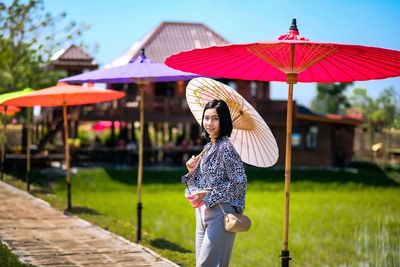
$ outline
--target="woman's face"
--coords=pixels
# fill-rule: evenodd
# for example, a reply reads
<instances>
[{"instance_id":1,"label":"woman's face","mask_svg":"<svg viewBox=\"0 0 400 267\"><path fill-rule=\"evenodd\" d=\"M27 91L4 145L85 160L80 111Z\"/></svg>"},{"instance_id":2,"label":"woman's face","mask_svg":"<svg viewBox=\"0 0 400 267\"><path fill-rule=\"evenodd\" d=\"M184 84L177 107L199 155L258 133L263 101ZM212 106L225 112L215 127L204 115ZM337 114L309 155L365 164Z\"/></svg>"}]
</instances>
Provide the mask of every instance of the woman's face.
<instances>
[{"instance_id":1,"label":"woman's face","mask_svg":"<svg viewBox=\"0 0 400 267\"><path fill-rule=\"evenodd\" d=\"M206 131L212 139L213 138L217 138L219 134L220 130L220 123L218 114L216 109L214 108L210 108L205 111L203 121L203 125Z\"/></svg>"}]
</instances>

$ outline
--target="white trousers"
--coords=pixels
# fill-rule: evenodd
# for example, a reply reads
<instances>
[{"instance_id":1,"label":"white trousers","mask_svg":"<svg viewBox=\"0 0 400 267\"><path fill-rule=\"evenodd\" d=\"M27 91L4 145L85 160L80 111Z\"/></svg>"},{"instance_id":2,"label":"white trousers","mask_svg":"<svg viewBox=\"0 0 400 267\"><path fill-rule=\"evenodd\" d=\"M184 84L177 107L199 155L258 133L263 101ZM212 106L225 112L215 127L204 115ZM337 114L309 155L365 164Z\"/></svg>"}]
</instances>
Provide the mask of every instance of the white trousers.
<instances>
[{"instance_id":1,"label":"white trousers","mask_svg":"<svg viewBox=\"0 0 400 267\"><path fill-rule=\"evenodd\" d=\"M224 217L219 205L218 204L211 208L206 208L204 205L196 209L196 267L228 267L230 258L232 252L235 235L236 234L225 231L224 226ZM234 207L228 204L221 204L226 213L235 212Z\"/></svg>"}]
</instances>

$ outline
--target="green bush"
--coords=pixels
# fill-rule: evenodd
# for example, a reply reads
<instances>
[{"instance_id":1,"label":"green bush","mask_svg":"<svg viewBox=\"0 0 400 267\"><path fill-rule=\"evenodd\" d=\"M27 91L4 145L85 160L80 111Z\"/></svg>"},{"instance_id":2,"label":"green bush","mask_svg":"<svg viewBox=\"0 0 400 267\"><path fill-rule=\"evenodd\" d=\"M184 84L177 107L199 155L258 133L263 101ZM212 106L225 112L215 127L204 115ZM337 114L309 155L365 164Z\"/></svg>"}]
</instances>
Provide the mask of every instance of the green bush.
<instances>
[{"instance_id":1,"label":"green bush","mask_svg":"<svg viewBox=\"0 0 400 267\"><path fill-rule=\"evenodd\" d=\"M93 133L83 129L79 129L78 132L78 138L80 141L80 146L85 147L89 146L94 138L94 134Z\"/></svg>"}]
</instances>

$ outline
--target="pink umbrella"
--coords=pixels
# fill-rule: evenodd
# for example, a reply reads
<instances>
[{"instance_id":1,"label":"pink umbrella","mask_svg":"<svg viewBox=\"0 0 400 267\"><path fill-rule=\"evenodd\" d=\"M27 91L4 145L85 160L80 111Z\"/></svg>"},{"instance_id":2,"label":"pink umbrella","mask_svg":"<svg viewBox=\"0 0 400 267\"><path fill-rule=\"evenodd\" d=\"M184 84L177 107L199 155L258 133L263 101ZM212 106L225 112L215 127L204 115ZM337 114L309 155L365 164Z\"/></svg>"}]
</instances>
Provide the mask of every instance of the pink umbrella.
<instances>
[{"instance_id":1,"label":"pink umbrella","mask_svg":"<svg viewBox=\"0 0 400 267\"><path fill-rule=\"evenodd\" d=\"M275 41L244 44L235 44L195 49L170 56L165 62L169 66L181 70L208 76L220 77L236 79L266 81L283 81L288 83L289 87L288 95L285 166L285 200L283 248L281 256L283 266L289 266L288 234L291 167L291 141L292 127L293 85L298 82L346 82L395 77L400 75L400 51L356 45L315 42L300 36L294 18L288 33L281 36Z\"/></svg>"},{"instance_id":2,"label":"pink umbrella","mask_svg":"<svg viewBox=\"0 0 400 267\"><path fill-rule=\"evenodd\" d=\"M113 90L90 88L86 87L62 84L37 91L4 102L5 105L11 105L27 107L40 106L50 107L53 106L62 106L63 108L64 129L65 147L65 154L66 174L67 186L68 210L71 210L71 188L70 165L70 157L68 139L67 107L67 106L89 104L114 100L125 96L125 93Z\"/></svg>"}]
</instances>

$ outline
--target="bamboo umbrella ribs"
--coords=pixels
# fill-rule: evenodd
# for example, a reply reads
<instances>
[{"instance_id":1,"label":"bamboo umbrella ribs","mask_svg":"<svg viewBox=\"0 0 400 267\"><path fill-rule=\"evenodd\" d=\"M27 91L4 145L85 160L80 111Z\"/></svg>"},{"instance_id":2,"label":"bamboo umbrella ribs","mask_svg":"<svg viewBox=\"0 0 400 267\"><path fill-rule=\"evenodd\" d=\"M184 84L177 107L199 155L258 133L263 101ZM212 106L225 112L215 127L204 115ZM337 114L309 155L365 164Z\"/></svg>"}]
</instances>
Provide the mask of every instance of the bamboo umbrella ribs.
<instances>
[{"instance_id":1,"label":"bamboo umbrella ribs","mask_svg":"<svg viewBox=\"0 0 400 267\"><path fill-rule=\"evenodd\" d=\"M202 116L205 105L210 101L214 99L224 100L227 104L232 118L233 126L233 130L231 136L231 140L236 150L239 154L244 162L251 165L259 167L269 167L275 164L278 159L278 149L276 141L271 131L265 122L255 109L238 93L235 90L224 84L209 78L195 78L188 84L186 92L186 97L189 107L198 123L201 124Z\"/></svg>"}]
</instances>

